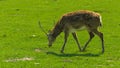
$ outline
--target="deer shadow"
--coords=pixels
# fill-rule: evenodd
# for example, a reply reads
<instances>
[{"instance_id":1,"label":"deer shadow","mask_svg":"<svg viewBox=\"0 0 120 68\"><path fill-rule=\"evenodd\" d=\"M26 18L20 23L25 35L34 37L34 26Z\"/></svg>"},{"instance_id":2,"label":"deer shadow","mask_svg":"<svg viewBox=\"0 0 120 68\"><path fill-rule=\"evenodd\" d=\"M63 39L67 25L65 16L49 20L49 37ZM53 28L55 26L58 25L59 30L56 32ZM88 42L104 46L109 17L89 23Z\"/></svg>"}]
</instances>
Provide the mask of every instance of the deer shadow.
<instances>
[{"instance_id":1,"label":"deer shadow","mask_svg":"<svg viewBox=\"0 0 120 68\"><path fill-rule=\"evenodd\" d=\"M74 53L70 54L60 53L50 52L46 52L49 56L49 54L54 55L60 57L70 57L79 56L92 57L100 57L98 56L102 55L102 53L94 54L90 53L80 54L76 54Z\"/></svg>"}]
</instances>

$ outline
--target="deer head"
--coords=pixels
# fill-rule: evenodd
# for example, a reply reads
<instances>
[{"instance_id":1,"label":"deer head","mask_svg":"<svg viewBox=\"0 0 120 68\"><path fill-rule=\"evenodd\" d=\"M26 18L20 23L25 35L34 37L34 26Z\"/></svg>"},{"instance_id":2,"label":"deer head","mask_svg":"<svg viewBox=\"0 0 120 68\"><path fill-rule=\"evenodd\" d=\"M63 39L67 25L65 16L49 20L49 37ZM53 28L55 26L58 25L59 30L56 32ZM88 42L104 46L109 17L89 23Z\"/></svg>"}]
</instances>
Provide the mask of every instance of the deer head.
<instances>
[{"instance_id":1,"label":"deer head","mask_svg":"<svg viewBox=\"0 0 120 68\"><path fill-rule=\"evenodd\" d=\"M56 38L53 36L53 33L50 29L47 35L48 41L48 46L51 47Z\"/></svg>"},{"instance_id":2,"label":"deer head","mask_svg":"<svg viewBox=\"0 0 120 68\"><path fill-rule=\"evenodd\" d=\"M48 41L48 45L50 48L55 40L54 36L53 38L53 33L50 29L47 34L41 25L40 21L38 22L41 29L43 33L47 36Z\"/></svg>"}]
</instances>

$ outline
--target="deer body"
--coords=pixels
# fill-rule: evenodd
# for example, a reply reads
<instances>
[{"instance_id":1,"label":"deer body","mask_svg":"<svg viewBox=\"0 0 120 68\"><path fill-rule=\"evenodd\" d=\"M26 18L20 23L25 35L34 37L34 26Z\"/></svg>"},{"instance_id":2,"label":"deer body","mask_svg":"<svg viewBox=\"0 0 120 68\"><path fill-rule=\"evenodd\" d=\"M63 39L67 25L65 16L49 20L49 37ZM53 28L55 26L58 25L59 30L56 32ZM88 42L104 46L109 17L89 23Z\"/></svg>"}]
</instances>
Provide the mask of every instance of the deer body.
<instances>
[{"instance_id":1,"label":"deer body","mask_svg":"<svg viewBox=\"0 0 120 68\"><path fill-rule=\"evenodd\" d=\"M56 23L55 27L49 32L48 37L49 43L49 47L52 46L52 45L54 41L61 32L64 32L65 36L64 37L64 43L61 50L62 54L64 52L64 48L66 44L67 40L68 37L71 32L73 36L73 37L76 41L77 44L80 51L84 51L86 48L89 42L91 41L95 34L99 36L101 40L102 44L102 54L104 51L104 44L103 35L102 33L98 31L98 27L101 26L101 17L99 13L98 15L98 13L86 10L79 10L81 11L71 12L63 15L60 20ZM90 37L83 48L82 50L78 41L76 33L74 33L78 30L87 30L90 36Z\"/></svg>"}]
</instances>

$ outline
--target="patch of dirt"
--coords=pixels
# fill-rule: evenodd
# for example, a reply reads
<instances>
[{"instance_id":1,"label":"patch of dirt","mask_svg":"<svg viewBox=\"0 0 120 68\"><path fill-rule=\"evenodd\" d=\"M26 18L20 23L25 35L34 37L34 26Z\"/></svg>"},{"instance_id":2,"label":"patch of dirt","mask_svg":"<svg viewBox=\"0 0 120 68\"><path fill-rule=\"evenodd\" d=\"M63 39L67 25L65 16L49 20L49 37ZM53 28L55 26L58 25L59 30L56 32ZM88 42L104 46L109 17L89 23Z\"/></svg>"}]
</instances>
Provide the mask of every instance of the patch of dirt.
<instances>
[{"instance_id":1,"label":"patch of dirt","mask_svg":"<svg viewBox=\"0 0 120 68\"><path fill-rule=\"evenodd\" d=\"M33 58L29 57L25 57L21 58L17 58L4 60L6 62L11 62L24 61L28 61L35 60Z\"/></svg>"},{"instance_id":2,"label":"patch of dirt","mask_svg":"<svg viewBox=\"0 0 120 68\"><path fill-rule=\"evenodd\" d=\"M46 53L48 51L41 48L35 48L34 51L40 53L41 52L42 53Z\"/></svg>"},{"instance_id":3,"label":"patch of dirt","mask_svg":"<svg viewBox=\"0 0 120 68\"><path fill-rule=\"evenodd\" d=\"M39 48L37 48L36 47L35 52L41 52L43 50Z\"/></svg>"}]
</instances>

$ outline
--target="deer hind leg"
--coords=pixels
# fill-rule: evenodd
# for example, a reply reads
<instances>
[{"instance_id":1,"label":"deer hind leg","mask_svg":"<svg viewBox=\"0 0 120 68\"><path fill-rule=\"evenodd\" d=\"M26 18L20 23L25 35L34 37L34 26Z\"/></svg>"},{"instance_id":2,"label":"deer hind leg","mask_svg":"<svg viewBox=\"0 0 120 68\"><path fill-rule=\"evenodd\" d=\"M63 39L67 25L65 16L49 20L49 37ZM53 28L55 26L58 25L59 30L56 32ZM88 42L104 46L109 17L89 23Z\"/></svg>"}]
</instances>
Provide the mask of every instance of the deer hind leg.
<instances>
[{"instance_id":1,"label":"deer hind leg","mask_svg":"<svg viewBox=\"0 0 120 68\"><path fill-rule=\"evenodd\" d=\"M75 32L72 33L74 39L75 39L76 42L80 51L81 51L81 49L77 36Z\"/></svg>"},{"instance_id":2,"label":"deer hind leg","mask_svg":"<svg viewBox=\"0 0 120 68\"><path fill-rule=\"evenodd\" d=\"M69 37L69 32L68 31L64 31L65 36L64 37L64 43L61 50L61 53L64 53L64 49L67 41L68 35Z\"/></svg>"},{"instance_id":3,"label":"deer hind leg","mask_svg":"<svg viewBox=\"0 0 120 68\"><path fill-rule=\"evenodd\" d=\"M102 53L104 53L104 42L103 33L99 32L96 28L93 32L99 36L101 40L102 44Z\"/></svg>"},{"instance_id":4,"label":"deer hind leg","mask_svg":"<svg viewBox=\"0 0 120 68\"><path fill-rule=\"evenodd\" d=\"M82 50L82 51L86 51L85 50L87 46L94 36L93 32L89 32L90 39L89 37L89 39L85 44Z\"/></svg>"}]
</instances>

